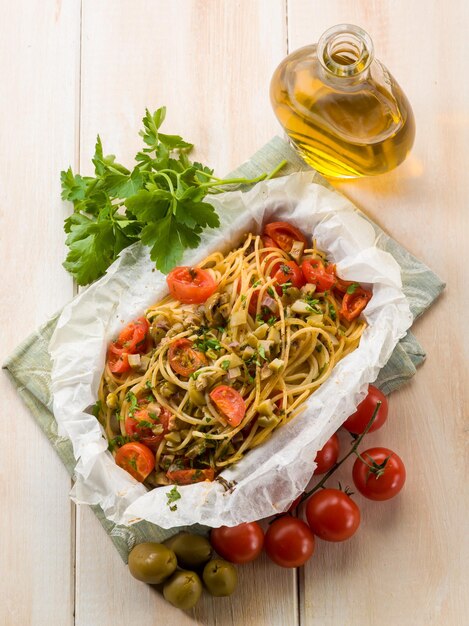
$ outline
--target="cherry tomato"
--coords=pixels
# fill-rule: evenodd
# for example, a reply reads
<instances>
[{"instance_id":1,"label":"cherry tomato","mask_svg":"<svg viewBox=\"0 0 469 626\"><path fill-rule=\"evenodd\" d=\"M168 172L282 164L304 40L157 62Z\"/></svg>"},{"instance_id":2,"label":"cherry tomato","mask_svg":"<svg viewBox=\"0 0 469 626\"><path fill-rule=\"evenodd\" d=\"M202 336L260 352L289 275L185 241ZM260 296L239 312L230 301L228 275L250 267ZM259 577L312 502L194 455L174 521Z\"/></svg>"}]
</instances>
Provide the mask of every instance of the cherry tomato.
<instances>
[{"instance_id":1,"label":"cherry tomato","mask_svg":"<svg viewBox=\"0 0 469 626\"><path fill-rule=\"evenodd\" d=\"M365 464L360 458L357 458L354 464L352 474L354 483L362 495L369 499L380 501L391 499L399 493L404 485L406 478L406 472L404 464L400 457L390 449L379 447L375 447L367 450L361 453L361 457L366 460L369 465Z\"/></svg>"},{"instance_id":2,"label":"cherry tomato","mask_svg":"<svg viewBox=\"0 0 469 626\"><path fill-rule=\"evenodd\" d=\"M348 292L344 294L341 307L338 313L348 321L351 321L360 315L368 303L372 296L371 292L358 286L352 293Z\"/></svg>"},{"instance_id":3,"label":"cherry tomato","mask_svg":"<svg viewBox=\"0 0 469 626\"><path fill-rule=\"evenodd\" d=\"M336 275L336 281L334 285L334 289L344 294L345 294L348 288L353 284L354 284L353 281L348 281L341 279ZM330 267L334 267L334 271L335 269L335 265L333 266L328 266L327 270Z\"/></svg>"},{"instance_id":4,"label":"cherry tomato","mask_svg":"<svg viewBox=\"0 0 469 626\"><path fill-rule=\"evenodd\" d=\"M211 399L219 410L223 415L231 426L236 427L242 422L246 412L246 407L244 399L239 392L230 386L221 385L214 388L210 394Z\"/></svg>"},{"instance_id":5,"label":"cherry tomato","mask_svg":"<svg viewBox=\"0 0 469 626\"><path fill-rule=\"evenodd\" d=\"M363 401L359 404L356 410L343 424L344 428L353 434L362 434L371 418L378 402L380 401L381 405L368 432L372 432L377 430L383 426L387 419L388 413L388 401L385 395L379 389L372 385L369 385L367 395Z\"/></svg>"},{"instance_id":6,"label":"cherry tomato","mask_svg":"<svg viewBox=\"0 0 469 626\"><path fill-rule=\"evenodd\" d=\"M309 258L304 260L301 267L306 282L316 285L316 290L319 292L323 292L330 289L334 285L335 279L334 273L326 269L323 263L320 259L313 259Z\"/></svg>"},{"instance_id":7,"label":"cherry tomato","mask_svg":"<svg viewBox=\"0 0 469 626\"><path fill-rule=\"evenodd\" d=\"M144 444L137 442L131 442L125 444L119 448L115 456L115 463L125 470L135 478L138 482L143 482L153 470L155 466L155 458L153 452Z\"/></svg>"},{"instance_id":8,"label":"cherry tomato","mask_svg":"<svg viewBox=\"0 0 469 626\"><path fill-rule=\"evenodd\" d=\"M250 562L256 559L261 553L264 543L264 534L260 525L256 522L248 522L232 527L224 526L212 529L210 535L210 542L215 551L222 557L228 561L238 564L242 564Z\"/></svg>"},{"instance_id":9,"label":"cherry tomato","mask_svg":"<svg viewBox=\"0 0 469 626\"><path fill-rule=\"evenodd\" d=\"M186 485L204 481L214 481L215 473L211 467L206 469L182 469L168 470L166 473L167 478L177 485Z\"/></svg>"},{"instance_id":10,"label":"cherry tomato","mask_svg":"<svg viewBox=\"0 0 469 626\"><path fill-rule=\"evenodd\" d=\"M355 533L359 526L360 522L360 510L354 501L345 493L337 489L330 489L322 489L316 492L307 500L305 512L308 523L313 533L322 539L329 541L337 542L347 540Z\"/></svg>"},{"instance_id":11,"label":"cherry tomato","mask_svg":"<svg viewBox=\"0 0 469 626\"><path fill-rule=\"evenodd\" d=\"M173 342L170 346L168 351L170 367L178 374L185 377L189 377L194 372L207 364L207 360L205 354L193 348L193 343L189 340L185 338L180 338Z\"/></svg>"},{"instance_id":12,"label":"cherry tomato","mask_svg":"<svg viewBox=\"0 0 469 626\"><path fill-rule=\"evenodd\" d=\"M277 248L279 247L270 236L263 234L262 237L263 247L266 248Z\"/></svg>"},{"instance_id":13,"label":"cherry tomato","mask_svg":"<svg viewBox=\"0 0 469 626\"><path fill-rule=\"evenodd\" d=\"M314 535L303 520L287 515L277 519L270 525L265 537L265 550L270 559L282 567L289 568L302 566L312 556L315 546L315 542Z\"/></svg>"},{"instance_id":14,"label":"cherry tomato","mask_svg":"<svg viewBox=\"0 0 469 626\"><path fill-rule=\"evenodd\" d=\"M181 266L173 269L168 275L166 280L171 294L174 298L182 303L188 304L193 303L199 304L204 302L217 290L217 284L209 271L203 269Z\"/></svg>"},{"instance_id":15,"label":"cherry tomato","mask_svg":"<svg viewBox=\"0 0 469 626\"><path fill-rule=\"evenodd\" d=\"M317 466L314 471L314 475L323 474L330 470L337 461L339 454L339 440L337 434L333 434L331 438L326 442L322 449L317 452L315 459Z\"/></svg>"},{"instance_id":16,"label":"cherry tomato","mask_svg":"<svg viewBox=\"0 0 469 626\"><path fill-rule=\"evenodd\" d=\"M171 416L171 412L165 407L161 407L161 412L157 415L145 408L135 411L133 417L127 417L125 421L125 430L129 436L137 435L140 442L153 449L155 449L162 440L168 431L169 420ZM159 425L163 426L163 432L157 434L151 429Z\"/></svg>"},{"instance_id":17,"label":"cherry tomato","mask_svg":"<svg viewBox=\"0 0 469 626\"><path fill-rule=\"evenodd\" d=\"M256 316L258 300L259 298L260 289L255 289L252 293L249 302L248 307L248 311L250 315L254 318Z\"/></svg>"},{"instance_id":18,"label":"cherry tomato","mask_svg":"<svg viewBox=\"0 0 469 626\"><path fill-rule=\"evenodd\" d=\"M286 222L273 222L266 225L264 229L266 235L271 238L278 247L287 252L290 252L294 242L297 241L303 242L306 247L307 241L304 235L297 228Z\"/></svg>"},{"instance_id":19,"label":"cherry tomato","mask_svg":"<svg viewBox=\"0 0 469 626\"><path fill-rule=\"evenodd\" d=\"M116 343L119 347L123 348L125 352L132 354L143 351L145 351L146 345L146 338L149 328L149 322L145 317L141 317L129 323L121 332Z\"/></svg>"},{"instance_id":20,"label":"cherry tomato","mask_svg":"<svg viewBox=\"0 0 469 626\"><path fill-rule=\"evenodd\" d=\"M108 356L107 358L109 367L111 372L119 374L124 373L130 370L130 365L128 361L128 354L124 352L122 348L117 347L115 343L111 343L108 350Z\"/></svg>"},{"instance_id":21,"label":"cherry tomato","mask_svg":"<svg viewBox=\"0 0 469 626\"><path fill-rule=\"evenodd\" d=\"M275 265L273 272L273 277L280 286L288 282L292 283L292 286L300 288L306 283L300 268L294 261L286 261ZM281 287L276 287L278 293L281 295L282 291Z\"/></svg>"}]
</instances>

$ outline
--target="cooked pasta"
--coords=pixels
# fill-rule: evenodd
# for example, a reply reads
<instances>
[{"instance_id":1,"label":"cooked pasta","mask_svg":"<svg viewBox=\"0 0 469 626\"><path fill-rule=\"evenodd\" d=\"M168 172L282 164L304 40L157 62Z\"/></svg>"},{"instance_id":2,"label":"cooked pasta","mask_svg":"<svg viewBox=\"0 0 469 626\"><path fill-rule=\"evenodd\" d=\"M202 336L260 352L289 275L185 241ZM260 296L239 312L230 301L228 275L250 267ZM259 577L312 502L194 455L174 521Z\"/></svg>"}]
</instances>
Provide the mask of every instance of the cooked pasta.
<instances>
[{"instance_id":1,"label":"cooked pasta","mask_svg":"<svg viewBox=\"0 0 469 626\"><path fill-rule=\"evenodd\" d=\"M335 267L327 263L325 254L313 246L305 249L305 241L294 241L288 253L267 237L248 234L241 246L225 254L214 252L198 265L184 270L197 289L204 289L204 276L212 294L201 304L182 288L182 302L169 295L146 310L144 317L130 324L110 347L99 390L98 416L115 455L129 442L137 442L150 449L154 457L154 468L141 471L135 456L120 464L149 487L174 483L185 484L214 478L223 469L237 462L250 450L266 441L274 431L296 417L302 411L306 399L327 380L337 362L357 347L366 324L358 315L371 295L355 283L346 283L335 277ZM320 291L320 281L305 283L307 274L300 267L302 261L322 275L331 288ZM365 303L354 308L354 303L363 291ZM169 276L170 291L178 293Z\"/></svg>"}]
</instances>

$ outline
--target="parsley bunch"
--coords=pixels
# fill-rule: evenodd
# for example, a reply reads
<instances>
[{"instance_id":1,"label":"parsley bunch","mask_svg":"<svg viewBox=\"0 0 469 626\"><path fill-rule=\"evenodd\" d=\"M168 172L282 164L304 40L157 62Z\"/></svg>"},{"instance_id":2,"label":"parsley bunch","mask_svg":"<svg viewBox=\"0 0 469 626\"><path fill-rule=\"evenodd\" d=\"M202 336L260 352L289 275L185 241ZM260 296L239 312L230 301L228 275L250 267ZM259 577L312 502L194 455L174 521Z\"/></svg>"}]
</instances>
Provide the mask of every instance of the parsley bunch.
<instances>
[{"instance_id":1,"label":"parsley bunch","mask_svg":"<svg viewBox=\"0 0 469 626\"><path fill-rule=\"evenodd\" d=\"M215 228L219 226L219 218L212 205L204 201L206 194L218 192L220 186L235 183L251 184L273 176L283 167L284 161L268 176L264 174L254 179L219 179L213 175L213 170L187 157L193 146L177 135L162 134L159 130L165 118L166 108L162 106L152 114L147 110L143 122L143 129L140 133L146 145L136 156L133 168L129 169L116 162L114 155L104 156L101 140L98 135L93 160L96 176L82 176L69 169L61 172L62 198L73 202L74 213L65 220L66 245L70 248L63 266L73 275L79 285L86 285L101 277L123 249L139 240L150 248L150 256L160 271L167 273L179 262L186 248L196 248L200 242L200 234L206 227Z\"/></svg>"}]
</instances>

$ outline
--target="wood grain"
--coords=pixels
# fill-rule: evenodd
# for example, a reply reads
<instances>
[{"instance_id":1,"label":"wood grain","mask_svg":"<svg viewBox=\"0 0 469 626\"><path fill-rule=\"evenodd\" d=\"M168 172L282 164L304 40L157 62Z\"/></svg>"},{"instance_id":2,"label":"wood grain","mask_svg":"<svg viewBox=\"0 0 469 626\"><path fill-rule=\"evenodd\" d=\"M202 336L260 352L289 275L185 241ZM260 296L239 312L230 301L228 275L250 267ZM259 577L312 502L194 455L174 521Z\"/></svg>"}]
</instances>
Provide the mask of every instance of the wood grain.
<instances>
[{"instance_id":1,"label":"wood grain","mask_svg":"<svg viewBox=\"0 0 469 626\"><path fill-rule=\"evenodd\" d=\"M299 574L281 569L263 559L240 570L240 589L232 599L205 600L188 615L168 606L158 592L133 580L89 508L79 507L75 526L74 510L68 498L70 479L4 375L0 382L8 426L0 433L0 494L1 498L0 567L3 578L0 624L7 626L166 624L309 626L408 626L433 625L463 626L469 622L468 585L469 538L468 533L469 345L463 332L469 308L468 276L469 120L469 84L462 75L469 62L469 44L464 27L469 21L469 6L461 0L451 2L387 0L369 2L302 0L53 0L4 3L0 31L0 109L0 256L4 294L0 301L1 357L73 295L72 282L60 266L64 255L62 224L65 208L60 201L58 172L70 162L87 172L98 131L106 149L127 163L140 146L137 133L145 107L169 106L165 131L179 133L197 145L197 156L223 173L234 167L280 130L270 109L267 87L274 68L289 49L314 42L327 27L343 21L363 25L374 39L377 57L387 65L411 99L417 122L417 140L412 154L400 168L380 178L334 184L448 282L446 295L413 326L429 358L410 385L392 396L389 421L382 430L369 436L369 443L387 445L402 455L409 473L405 490L395 502L371 503L356 495L363 514L361 532L347 544L318 543L314 557ZM349 467L338 477L350 484Z\"/></svg>"},{"instance_id":2,"label":"wood grain","mask_svg":"<svg viewBox=\"0 0 469 626\"><path fill-rule=\"evenodd\" d=\"M283 1L197 1L153 2L128 0L121 2L85 0L83 7L81 161L84 171L88 167L97 131L101 135L106 151L116 154L124 163L130 161L141 144L138 134L145 106L153 110L164 103L169 107L164 129L195 143L198 157L223 174L245 160L274 134L277 125L269 107L268 88L272 69L286 53L286 24ZM190 623L227 625L251 623L273 626L295 625L298 617L295 573L271 567L264 559L241 570L239 591L231 598L211 600L206 593L190 618L167 604L156 591L133 581L90 512L79 507L77 522L77 560L76 623L80 626L99 624L124 625L134 621L144 626L160 622L170 625Z\"/></svg>"},{"instance_id":3,"label":"wood grain","mask_svg":"<svg viewBox=\"0 0 469 626\"><path fill-rule=\"evenodd\" d=\"M291 50L316 40L326 28L343 21L362 25L374 39L376 56L384 62L403 87L412 104L417 122L417 139L410 157L397 170L379 178L336 184L339 188L410 250L441 275L448 282L446 294L412 329L428 352L428 360L409 386L392 396L389 423L381 432L370 435L370 444L383 444L400 453L408 467L408 481L404 492L396 502L372 503L356 496L363 513L362 532L346 546L320 544L315 559L305 568L302 591L302 622L309 625L368 624L415 626L431 624L461 625L469 622L468 596L461 591L469 585L466 563L469 552L467 525L469 506L467 494L468 471L469 393L467 383L469 347L462 333L469 305L467 293L469 257L467 243L469 232L469 181L466 171L469 154L469 87L450 68L469 61L469 46L461 24L469 22L469 6L461 0L449 4L396 1L361 3L339 0L326 3L289 0L289 41Z\"/></svg>"},{"instance_id":4,"label":"wood grain","mask_svg":"<svg viewBox=\"0 0 469 626\"><path fill-rule=\"evenodd\" d=\"M2 296L0 300L0 356L1 362L14 347L72 296L72 281L61 266L64 255L62 228L65 210L60 200L59 170L75 160L77 109L80 14L79 3L42 2L37 4L22 0L14 3L3 3L0 43L0 74L3 80L0 95L0 263L2 270ZM68 495L71 486L67 472L21 401L3 371L0 378L4 425L0 433L0 498L2 507L0 541L0 571L2 575L2 599L0 603L0 623L6 626L58 624L73 624L74 573L74 515Z\"/></svg>"}]
</instances>

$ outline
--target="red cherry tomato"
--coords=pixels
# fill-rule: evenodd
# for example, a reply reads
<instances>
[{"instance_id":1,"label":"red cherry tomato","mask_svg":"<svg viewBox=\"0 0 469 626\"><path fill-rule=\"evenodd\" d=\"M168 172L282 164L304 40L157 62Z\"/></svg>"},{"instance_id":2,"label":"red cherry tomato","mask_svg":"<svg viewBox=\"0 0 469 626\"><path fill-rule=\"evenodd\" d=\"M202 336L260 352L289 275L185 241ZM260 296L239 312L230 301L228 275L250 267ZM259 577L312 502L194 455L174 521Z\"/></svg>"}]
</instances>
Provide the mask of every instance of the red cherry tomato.
<instances>
[{"instance_id":1,"label":"red cherry tomato","mask_svg":"<svg viewBox=\"0 0 469 626\"><path fill-rule=\"evenodd\" d=\"M309 258L304 260L301 267L306 282L316 285L316 290L319 292L323 292L330 289L334 285L335 279L334 273L325 268L323 262L319 259L313 259Z\"/></svg>"},{"instance_id":2,"label":"red cherry tomato","mask_svg":"<svg viewBox=\"0 0 469 626\"><path fill-rule=\"evenodd\" d=\"M314 475L323 474L331 469L337 461L340 449L339 446L339 440L337 434L333 434L331 438L326 442L322 449L317 452L315 459L317 466L314 471Z\"/></svg>"},{"instance_id":3,"label":"red cherry tomato","mask_svg":"<svg viewBox=\"0 0 469 626\"><path fill-rule=\"evenodd\" d=\"M206 469L182 469L168 470L166 473L167 478L177 485L186 485L204 481L213 481L215 477L215 473L213 469L210 468Z\"/></svg>"},{"instance_id":4,"label":"red cherry tomato","mask_svg":"<svg viewBox=\"0 0 469 626\"><path fill-rule=\"evenodd\" d=\"M265 550L270 559L280 566L287 568L299 567L309 560L314 551L315 545L314 535L305 523L300 519L287 515L277 519L270 525L265 537Z\"/></svg>"},{"instance_id":5,"label":"red cherry tomato","mask_svg":"<svg viewBox=\"0 0 469 626\"><path fill-rule=\"evenodd\" d=\"M153 470L155 466L155 458L153 453L148 447L141 443L135 442L131 442L125 444L119 448L115 456L115 462L135 478L138 482L143 482Z\"/></svg>"},{"instance_id":6,"label":"red cherry tomato","mask_svg":"<svg viewBox=\"0 0 469 626\"><path fill-rule=\"evenodd\" d=\"M380 390L373 385L369 385L368 389L368 393L364 400L359 404L356 410L343 424L344 428L353 434L360 434L364 431L372 416L378 402L382 403L368 432L372 432L377 430L383 426L387 419L388 413L388 400Z\"/></svg>"},{"instance_id":7,"label":"red cherry tomato","mask_svg":"<svg viewBox=\"0 0 469 626\"><path fill-rule=\"evenodd\" d=\"M124 373L130 370L130 365L128 361L128 353L124 352L122 348L117 347L115 343L111 343L108 350L108 354L107 358L109 367L111 372L119 374Z\"/></svg>"},{"instance_id":8,"label":"red cherry tomato","mask_svg":"<svg viewBox=\"0 0 469 626\"><path fill-rule=\"evenodd\" d=\"M372 297L372 293L358 286L352 293L348 292L344 294L341 307L339 311L339 314L348 321L351 321L360 315Z\"/></svg>"},{"instance_id":9,"label":"red cherry tomato","mask_svg":"<svg viewBox=\"0 0 469 626\"><path fill-rule=\"evenodd\" d=\"M246 407L244 399L238 391L231 387L226 385L221 385L214 388L210 394L211 399L219 410L223 415L231 426L235 427L239 425L245 416L246 411Z\"/></svg>"},{"instance_id":10,"label":"red cherry tomato","mask_svg":"<svg viewBox=\"0 0 469 626\"><path fill-rule=\"evenodd\" d=\"M193 373L200 368L208 364L205 354L193 348L193 343L189 340L185 338L181 338L174 341L170 346L168 352L170 367L178 374L185 377L189 377Z\"/></svg>"},{"instance_id":11,"label":"red cherry tomato","mask_svg":"<svg viewBox=\"0 0 469 626\"><path fill-rule=\"evenodd\" d=\"M261 553L264 543L264 534L262 529L257 522L248 522L232 527L224 526L212 529L210 535L210 542L215 551L223 558L233 563L242 564L250 562L256 559Z\"/></svg>"},{"instance_id":12,"label":"red cherry tomato","mask_svg":"<svg viewBox=\"0 0 469 626\"><path fill-rule=\"evenodd\" d=\"M379 501L391 499L399 493L404 485L406 478L406 472L404 464L399 456L390 449L379 447L375 447L367 450L361 453L361 457L367 461L368 465L359 458L355 461L352 474L354 483L362 495L369 499Z\"/></svg>"},{"instance_id":13,"label":"red cherry tomato","mask_svg":"<svg viewBox=\"0 0 469 626\"><path fill-rule=\"evenodd\" d=\"M117 344L119 347L123 348L125 352L132 354L139 352L144 351L146 347L146 338L149 328L149 322L145 317L141 317L129 323L121 332L118 337Z\"/></svg>"},{"instance_id":14,"label":"red cherry tomato","mask_svg":"<svg viewBox=\"0 0 469 626\"><path fill-rule=\"evenodd\" d=\"M248 308L249 315L254 318L256 316L258 300L259 298L260 289L255 289L252 293L249 301Z\"/></svg>"},{"instance_id":15,"label":"red cherry tomato","mask_svg":"<svg viewBox=\"0 0 469 626\"><path fill-rule=\"evenodd\" d=\"M171 416L171 412L163 406L158 415L145 408L135 411L133 417L127 417L125 421L125 427L126 433L130 436L137 436L139 441L154 450L162 440L168 431L169 420ZM156 435L152 428L160 425L163 426L163 432Z\"/></svg>"},{"instance_id":16,"label":"red cherry tomato","mask_svg":"<svg viewBox=\"0 0 469 626\"><path fill-rule=\"evenodd\" d=\"M360 510L354 501L347 495L343 492L337 489L321 489L313 494L307 501L305 511L308 523L313 533L322 539L335 542L343 541L348 539L355 533L359 526L360 522Z\"/></svg>"},{"instance_id":17,"label":"red cherry tomato","mask_svg":"<svg viewBox=\"0 0 469 626\"><path fill-rule=\"evenodd\" d=\"M262 237L263 247L266 248L277 248L279 247L270 236L263 234Z\"/></svg>"},{"instance_id":18,"label":"red cherry tomato","mask_svg":"<svg viewBox=\"0 0 469 626\"><path fill-rule=\"evenodd\" d=\"M299 266L293 261L284 261L275 265L273 272L273 277L280 286L286 283L292 283L293 287L301 288L305 283L303 275ZM278 293L282 296L282 291L281 287L276 287Z\"/></svg>"},{"instance_id":19,"label":"red cherry tomato","mask_svg":"<svg viewBox=\"0 0 469 626\"><path fill-rule=\"evenodd\" d=\"M181 266L173 269L168 275L166 280L171 294L174 298L182 303L188 304L193 303L199 304L204 302L217 290L217 284L209 271L203 269Z\"/></svg>"},{"instance_id":20,"label":"red cherry tomato","mask_svg":"<svg viewBox=\"0 0 469 626\"><path fill-rule=\"evenodd\" d=\"M273 222L266 225L264 229L265 234L272 239L277 246L286 252L290 252L294 242L297 241L303 242L306 247L307 241L304 235L297 228L286 222Z\"/></svg>"}]
</instances>

